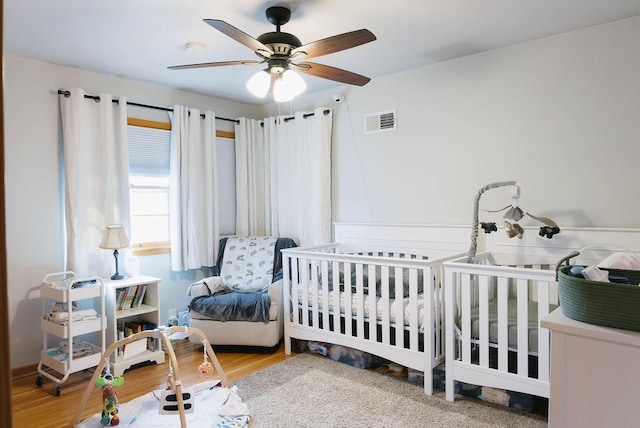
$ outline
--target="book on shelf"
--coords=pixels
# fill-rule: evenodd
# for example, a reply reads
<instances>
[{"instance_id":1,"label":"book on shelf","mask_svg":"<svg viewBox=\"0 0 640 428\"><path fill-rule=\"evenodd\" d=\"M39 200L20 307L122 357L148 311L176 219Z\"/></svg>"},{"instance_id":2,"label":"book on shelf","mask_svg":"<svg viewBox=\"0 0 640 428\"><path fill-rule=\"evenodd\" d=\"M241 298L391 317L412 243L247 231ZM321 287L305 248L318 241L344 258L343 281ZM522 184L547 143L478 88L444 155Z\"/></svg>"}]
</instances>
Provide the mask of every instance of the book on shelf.
<instances>
[{"instance_id":1,"label":"book on shelf","mask_svg":"<svg viewBox=\"0 0 640 428\"><path fill-rule=\"evenodd\" d=\"M124 305L127 297L128 291L128 287L126 287L118 290L122 292L122 297L121 297L119 305L117 306L118 310L122 310L124 309Z\"/></svg>"},{"instance_id":2,"label":"book on shelf","mask_svg":"<svg viewBox=\"0 0 640 428\"><path fill-rule=\"evenodd\" d=\"M157 328L157 324L156 324L152 322L144 321L144 320L140 323L142 323L142 330L145 331L149 330L153 330Z\"/></svg>"},{"instance_id":3,"label":"book on shelf","mask_svg":"<svg viewBox=\"0 0 640 428\"><path fill-rule=\"evenodd\" d=\"M123 323L121 326L119 323L117 331L117 340L119 340L124 339L125 335L124 334L124 327ZM122 356L123 354L124 348L123 346L119 346L117 349L117 356Z\"/></svg>"},{"instance_id":4,"label":"book on shelf","mask_svg":"<svg viewBox=\"0 0 640 428\"><path fill-rule=\"evenodd\" d=\"M134 287L130 292L132 293L132 296L130 300L129 309L137 307L136 306L136 302L139 295L139 286L131 286Z\"/></svg>"},{"instance_id":5,"label":"book on shelf","mask_svg":"<svg viewBox=\"0 0 640 428\"><path fill-rule=\"evenodd\" d=\"M144 297L146 293L147 288L147 284L143 284L138 286L139 289L137 295L136 294L136 299L134 303L134 307L139 307L143 302Z\"/></svg>"},{"instance_id":6,"label":"book on shelf","mask_svg":"<svg viewBox=\"0 0 640 428\"><path fill-rule=\"evenodd\" d=\"M147 350L154 352L157 348L157 343L158 339L154 337L149 337L147 340ZM150 322L146 321L142 321L142 329L143 331L154 330L157 328L157 324Z\"/></svg>"},{"instance_id":7,"label":"book on shelf","mask_svg":"<svg viewBox=\"0 0 640 428\"><path fill-rule=\"evenodd\" d=\"M131 321L127 321L124 325L125 337L138 333L142 331L142 325L136 322Z\"/></svg>"},{"instance_id":8,"label":"book on shelf","mask_svg":"<svg viewBox=\"0 0 640 428\"><path fill-rule=\"evenodd\" d=\"M121 309L123 298L124 293L124 289L117 289L116 292L116 307L119 311Z\"/></svg>"},{"instance_id":9,"label":"book on shelf","mask_svg":"<svg viewBox=\"0 0 640 428\"><path fill-rule=\"evenodd\" d=\"M140 284L121 288L116 291L116 304L117 310L125 310L139 307L142 303L147 290L147 284Z\"/></svg>"},{"instance_id":10,"label":"book on shelf","mask_svg":"<svg viewBox=\"0 0 640 428\"><path fill-rule=\"evenodd\" d=\"M137 286L133 285L135 286L131 286L128 288L127 295L125 301L123 305L123 309L130 309L132 306L133 299L136 291L137 290Z\"/></svg>"}]
</instances>

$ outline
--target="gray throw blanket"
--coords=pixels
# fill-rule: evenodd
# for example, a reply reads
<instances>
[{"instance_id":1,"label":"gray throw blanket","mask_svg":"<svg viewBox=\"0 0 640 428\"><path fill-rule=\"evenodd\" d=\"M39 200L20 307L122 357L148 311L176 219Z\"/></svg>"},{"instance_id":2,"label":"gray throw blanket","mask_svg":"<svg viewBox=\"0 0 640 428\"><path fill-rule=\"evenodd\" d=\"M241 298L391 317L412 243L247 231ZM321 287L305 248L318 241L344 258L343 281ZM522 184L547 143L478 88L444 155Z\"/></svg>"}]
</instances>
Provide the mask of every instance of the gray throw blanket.
<instances>
[{"instance_id":1,"label":"gray throw blanket","mask_svg":"<svg viewBox=\"0 0 640 428\"><path fill-rule=\"evenodd\" d=\"M212 295L194 297L188 306L190 310L206 316L215 321L241 321L260 322L269 323L269 317L270 299L267 291L243 293L232 291L222 291Z\"/></svg>"}]
</instances>

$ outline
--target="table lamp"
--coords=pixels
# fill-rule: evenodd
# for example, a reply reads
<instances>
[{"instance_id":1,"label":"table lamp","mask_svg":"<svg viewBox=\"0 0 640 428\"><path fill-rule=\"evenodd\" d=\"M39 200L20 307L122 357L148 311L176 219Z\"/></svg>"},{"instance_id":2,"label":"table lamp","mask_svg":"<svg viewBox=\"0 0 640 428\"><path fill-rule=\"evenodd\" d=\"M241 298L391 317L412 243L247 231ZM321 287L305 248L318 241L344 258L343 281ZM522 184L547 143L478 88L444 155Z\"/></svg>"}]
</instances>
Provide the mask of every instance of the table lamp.
<instances>
[{"instance_id":1,"label":"table lamp","mask_svg":"<svg viewBox=\"0 0 640 428\"><path fill-rule=\"evenodd\" d=\"M99 247L105 249L112 249L114 250L113 254L115 259L115 266L116 270L115 274L111 276L111 280L120 280L125 279L123 275L118 272L118 249L124 248L129 246L129 239L122 224L113 224L111 225L107 225L102 241Z\"/></svg>"}]
</instances>

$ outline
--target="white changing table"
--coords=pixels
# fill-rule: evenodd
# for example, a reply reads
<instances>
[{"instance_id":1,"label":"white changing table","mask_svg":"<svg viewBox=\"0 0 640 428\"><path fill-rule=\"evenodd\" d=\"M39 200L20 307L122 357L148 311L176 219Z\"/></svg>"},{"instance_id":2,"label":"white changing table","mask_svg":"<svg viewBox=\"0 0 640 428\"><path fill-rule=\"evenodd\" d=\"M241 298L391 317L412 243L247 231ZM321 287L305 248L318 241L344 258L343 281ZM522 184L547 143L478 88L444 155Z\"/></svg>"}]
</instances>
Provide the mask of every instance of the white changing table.
<instances>
[{"instance_id":1,"label":"white changing table","mask_svg":"<svg viewBox=\"0 0 640 428\"><path fill-rule=\"evenodd\" d=\"M640 384L640 332L604 327L576 321L563 315L560 307L541 321L541 325L551 331L551 385L549 407L549 427L630 427L640 425L640 406L638 402L638 388Z\"/></svg>"}]
</instances>

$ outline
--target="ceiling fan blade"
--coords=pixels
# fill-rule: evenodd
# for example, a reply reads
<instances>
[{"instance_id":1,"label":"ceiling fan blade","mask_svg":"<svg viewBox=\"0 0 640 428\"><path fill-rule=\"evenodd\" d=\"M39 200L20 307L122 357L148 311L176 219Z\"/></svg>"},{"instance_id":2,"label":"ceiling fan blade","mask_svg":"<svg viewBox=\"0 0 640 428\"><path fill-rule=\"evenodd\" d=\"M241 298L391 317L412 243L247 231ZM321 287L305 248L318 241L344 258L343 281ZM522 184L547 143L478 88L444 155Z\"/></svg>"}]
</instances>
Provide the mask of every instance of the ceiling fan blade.
<instances>
[{"instance_id":1,"label":"ceiling fan blade","mask_svg":"<svg viewBox=\"0 0 640 428\"><path fill-rule=\"evenodd\" d=\"M215 62L201 63L170 66L166 68L173 70L191 69L198 68L202 68L222 66L239 65L253 65L263 63L255 60L239 60L235 61L229 61Z\"/></svg>"},{"instance_id":2,"label":"ceiling fan blade","mask_svg":"<svg viewBox=\"0 0 640 428\"><path fill-rule=\"evenodd\" d=\"M297 64L291 64L296 66L296 70L318 77L353 85L362 86L368 83L371 79L367 77L342 69L321 64L309 62L305 62Z\"/></svg>"},{"instance_id":3,"label":"ceiling fan blade","mask_svg":"<svg viewBox=\"0 0 640 428\"><path fill-rule=\"evenodd\" d=\"M204 22L240 43L254 51L263 53L266 56L270 56L274 54L273 50L272 50L256 39L224 21L215 19L204 19Z\"/></svg>"},{"instance_id":4,"label":"ceiling fan blade","mask_svg":"<svg viewBox=\"0 0 640 428\"><path fill-rule=\"evenodd\" d=\"M296 54L305 53L305 58L311 58L329 54L352 48L376 40L375 35L366 29L362 29L333 36L309 43L292 50L291 55L294 58Z\"/></svg>"}]
</instances>

